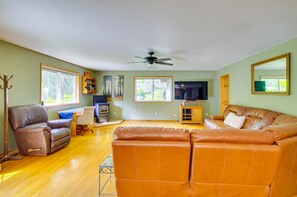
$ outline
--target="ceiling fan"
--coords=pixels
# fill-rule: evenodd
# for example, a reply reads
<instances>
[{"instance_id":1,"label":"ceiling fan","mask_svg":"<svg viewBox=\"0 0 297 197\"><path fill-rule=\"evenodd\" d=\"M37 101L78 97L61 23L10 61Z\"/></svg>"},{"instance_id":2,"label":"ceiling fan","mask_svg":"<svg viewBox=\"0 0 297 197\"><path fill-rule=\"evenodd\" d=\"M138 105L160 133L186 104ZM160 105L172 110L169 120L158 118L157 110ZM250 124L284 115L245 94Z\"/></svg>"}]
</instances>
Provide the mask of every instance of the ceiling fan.
<instances>
[{"instance_id":1,"label":"ceiling fan","mask_svg":"<svg viewBox=\"0 0 297 197\"><path fill-rule=\"evenodd\" d=\"M158 58L154 56L153 57L154 53L154 52L151 51L149 52L148 53L149 56L142 58L144 57L135 56L135 57L143 60L144 61L134 62L127 62L130 63L146 63L150 65L154 64L158 64L170 66L174 65L172 63L168 63L164 61L169 61L173 59L169 58Z\"/></svg>"}]
</instances>

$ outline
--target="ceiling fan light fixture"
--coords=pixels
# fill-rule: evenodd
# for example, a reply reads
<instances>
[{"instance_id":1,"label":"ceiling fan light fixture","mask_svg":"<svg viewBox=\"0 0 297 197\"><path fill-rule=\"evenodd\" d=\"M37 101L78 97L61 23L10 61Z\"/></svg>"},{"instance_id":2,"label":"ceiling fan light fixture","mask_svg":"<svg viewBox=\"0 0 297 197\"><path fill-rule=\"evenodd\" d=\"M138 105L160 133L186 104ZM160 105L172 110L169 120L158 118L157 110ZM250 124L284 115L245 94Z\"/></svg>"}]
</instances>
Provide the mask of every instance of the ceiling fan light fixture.
<instances>
[{"instance_id":1,"label":"ceiling fan light fixture","mask_svg":"<svg viewBox=\"0 0 297 197\"><path fill-rule=\"evenodd\" d=\"M174 65L171 63L168 63L164 61L169 61L173 59L169 58L158 58L154 56L153 57L154 53L155 52L152 51L148 52L148 54L149 56L142 58L144 57L135 56L136 58L144 60L144 61L140 63L146 63L149 65L158 64L170 66ZM132 63L138 63L140 62L129 62ZM157 67L152 68L155 69L157 69Z\"/></svg>"},{"instance_id":2,"label":"ceiling fan light fixture","mask_svg":"<svg viewBox=\"0 0 297 197\"><path fill-rule=\"evenodd\" d=\"M147 64L147 69L153 70L157 69L157 66L156 66L152 64Z\"/></svg>"}]
</instances>

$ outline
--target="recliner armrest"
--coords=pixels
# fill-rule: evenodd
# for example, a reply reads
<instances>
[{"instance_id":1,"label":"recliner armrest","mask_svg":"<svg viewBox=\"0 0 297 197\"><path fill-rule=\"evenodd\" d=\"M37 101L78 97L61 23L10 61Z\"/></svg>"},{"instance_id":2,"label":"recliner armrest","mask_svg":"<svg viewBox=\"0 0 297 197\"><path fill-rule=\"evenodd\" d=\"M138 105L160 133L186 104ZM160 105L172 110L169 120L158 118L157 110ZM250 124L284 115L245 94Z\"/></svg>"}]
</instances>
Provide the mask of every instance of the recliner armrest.
<instances>
[{"instance_id":1,"label":"recliner armrest","mask_svg":"<svg viewBox=\"0 0 297 197\"><path fill-rule=\"evenodd\" d=\"M224 116L222 115L210 115L210 119L213 120L224 120Z\"/></svg>"},{"instance_id":2,"label":"recliner armrest","mask_svg":"<svg viewBox=\"0 0 297 197\"><path fill-rule=\"evenodd\" d=\"M59 128L66 127L70 128L72 120L73 119L56 119L58 120L54 120L48 121L47 125L51 128L53 129L55 128Z\"/></svg>"},{"instance_id":3,"label":"recliner armrest","mask_svg":"<svg viewBox=\"0 0 297 197\"><path fill-rule=\"evenodd\" d=\"M29 127L17 129L14 133L15 134L15 138L18 144L18 148L20 152L21 153L25 155L33 155L37 154L46 155L50 152L51 148L50 143L51 129L47 126L42 126L40 127Z\"/></svg>"},{"instance_id":4,"label":"recliner armrest","mask_svg":"<svg viewBox=\"0 0 297 197\"><path fill-rule=\"evenodd\" d=\"M51 128L47 126L43 126L41 127L33 127L35 128L30 127L17 129L16 132L29 132L36 133L46 131L50 133L51 129Z\"/></svg>"}]
</instances>

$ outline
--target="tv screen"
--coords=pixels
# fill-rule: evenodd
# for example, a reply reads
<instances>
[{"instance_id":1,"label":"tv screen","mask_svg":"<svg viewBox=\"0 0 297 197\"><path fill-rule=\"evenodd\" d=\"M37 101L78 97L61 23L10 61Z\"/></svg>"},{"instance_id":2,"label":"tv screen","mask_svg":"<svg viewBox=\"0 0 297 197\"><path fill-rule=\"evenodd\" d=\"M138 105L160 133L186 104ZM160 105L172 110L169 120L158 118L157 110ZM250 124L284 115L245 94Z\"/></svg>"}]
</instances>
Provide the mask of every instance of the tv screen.
<instances>
[{"instance_id":1,"label":"tv screen","mask_svg":"<svg viewBox=\"0 0 297 197\"><path fill-rule=\"evenodd\" d=\"M107 103L107 96L105 95L93 95L93 104L95 107L95 103Z\"/></svg>"},{"instance_id":2,"label":"tv screen","mask_svg":"<svg viewBox=\"0 0 297 197\"><path fill-rule=\"evenodd\" d=\"M178 100L208 100L208 82L206 81L175 81L175 86L174 84L175 92L175 99Z\"/></svg>"}]
</instances>

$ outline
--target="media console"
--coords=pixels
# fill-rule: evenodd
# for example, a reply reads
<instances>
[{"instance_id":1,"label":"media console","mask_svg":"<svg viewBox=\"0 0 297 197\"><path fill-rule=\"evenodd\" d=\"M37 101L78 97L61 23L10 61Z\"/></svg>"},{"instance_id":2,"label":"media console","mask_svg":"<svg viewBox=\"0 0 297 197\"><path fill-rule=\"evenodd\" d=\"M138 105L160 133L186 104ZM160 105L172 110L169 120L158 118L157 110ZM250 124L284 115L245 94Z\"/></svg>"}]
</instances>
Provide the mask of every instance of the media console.
<instances>
[{"instance_id":1,"label":"media console","mask_svg":"<svg viewBox=\"0 0 297 197\"><path fill-rule=\"evenodd\" d=\"M202 117L203 111L202 106L188 106L180 105L180 123L197 123L201 124L203 123L203 119Z\"/></svg>"}]
</instances>

